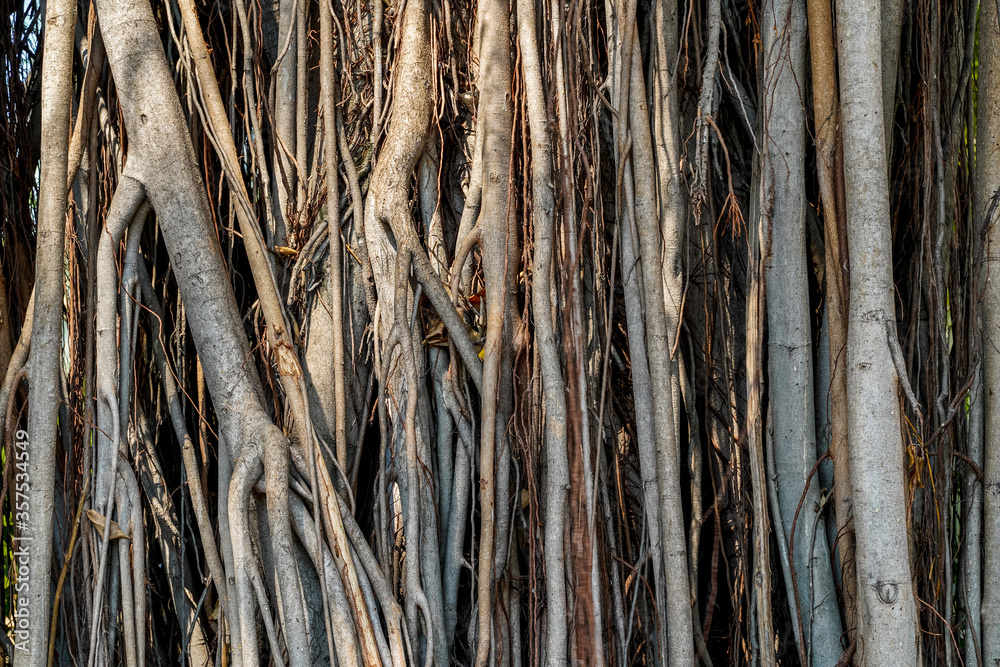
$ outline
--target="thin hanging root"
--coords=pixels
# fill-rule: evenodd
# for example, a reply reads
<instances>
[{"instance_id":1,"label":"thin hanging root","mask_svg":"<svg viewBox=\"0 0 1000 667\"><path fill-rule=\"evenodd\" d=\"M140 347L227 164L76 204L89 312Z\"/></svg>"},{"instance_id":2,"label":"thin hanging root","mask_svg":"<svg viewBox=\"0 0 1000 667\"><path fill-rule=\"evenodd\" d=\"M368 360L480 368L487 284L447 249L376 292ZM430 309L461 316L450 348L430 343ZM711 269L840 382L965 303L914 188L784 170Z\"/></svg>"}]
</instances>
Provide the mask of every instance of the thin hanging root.
<instances>
[{"instance_id":1,"label":"thin hanging root","mask_svg":"<svg viewBox=\"0 0 1000 667\"><path fill-rule=\"evenodd\" d=\"M92 125L92 115L95 107L98 79L104 66L106 58L102 34L96 23L96 13L92 11L89 16L88 25L88 37L89 55L83 81L81 85L81 100L71 136L68 157L67 191L72 190L74 181L80 167L84 143L88 140Z\"/></svg>"},{"instance_id":2,"label":"thin hanging root","mask_svg":"<svg viewBox=\"0 0 1000 667\"><path fill-rule=\"evenodd\" d=\"M337 570L343 578L352 612L356 621L360 644L363 664L378 667L381 663L372 626L372 620L367 611L354 563L350 555L349 543L344 530L341 502L336 492L322 454L316 450L316 468L319 474L318 481L319 498L322 509L322 519ZM297 468L301 470L305 464L297 462ZM293 458L298 453L293 450Z\"/></svg>"},{"instance_id":3,"label":"thin hanging root","mask_svg":"<svg viewBox=\"0 0 1000 667\"><path fill-rule=\"evenodd\" d=\"M357 570L359 583L362 589L369 617L378 619L380 615L378 603L370 581L357 551L351 543L351 557L358 565ZM389 667L395 664L381 622L373 625L374 632L382 665Z\"/></svg>"},{"instance_id":4,"label":"thin hanging root","mask_svg":"<svg viewBox=\"0 0 1000 667\"><path fill-rule=\"evenodd\" d=\"M128 434L128 428L132 395L132 375L135 334L137 323L133 306L136 301L140 244L145 221L151 209L149 201L143 200L129 228L122 273L120 303L118 394L121 398L119 406L119 417L120 433ZM131 525L133 565L131 576L127 577L129 560L127 551L120 558L122 573L123 610L127 607L134 609L132 633L136 666L141 667L145 664L145 625L146 617L145 556L145 541L143 516L138 483L133 472L126 462L125 467L119 468L118 473L124 486L122 491L131 509ZM132 584L132 595L126 595L125 583L128 578ZM127 456L129 449L126 445L120 452L122 456Z\"/></svg>"},{"instance_id":5,"label":"thin hanging root","mask_svg":"<svg viewBox=\"0 0 1000 667\"><path fill-rule=\"evenodd\" d=\"M462 240L455 252L455 257L452 263L450 287L453 303L457 303L463 278L462 274L468 258L476 246L480 245L482 240L481 229L477 221L477 223Z\"/></svg>"},{"instance_id":6,"label":"thin hanging root","mask_svg":"<svg viewBox=\"0 0 1000 667\"><path fill-rule=\"evenodd\" d=\"M258 604L260 608L261 614L267 637L273 653L280 653L281 649L279 642L269 601L268 594L263 585L260 569L254 560L249 577Z\"/></svg>"},{"instance_id":7,"label":"thin hanging root","mask_svg":"<svg viewBox=\"0 0 1000 667\"><path fill-rule=\"evenodd\" d=\"M84 486L74 516L70 538L63 560L63 564L55 589L52 614L50 623L47 664L48 667L53 667L58 624L60 604L63 588L75 548L79 528L89 489L89 476L84 481Z\"/></svg>"},{"instance_id":8,"label":"thin hanging root","mask_svg":"<svg viewBox=\"0 0 1000 667\"><path fill-rule=\"evenodd\" d=\"M461 567L468 564L464 556L464 543L469 514L474 438L474 428L462 416L450 386L446 384L444 398L446 405L458 427L461 444L456 449L456 459L454 471L454 489L451 511L451 520L448 526L444 570L445 626L446 638L449 643L453 642L457 620L457 602Z\"/></svg>"},{"instance_id":9,"label":"thin hanging root","mask_svg":"<svg viewBox=\"0 0 1000 667\"><path fill-rule=\"evenodd\" d=\"M136 663L138 667L145 665L145 655L146 639L145 635L146 619L146 560L144 523L138 483L132 469L127 466L120 467L118 472L124 487L123 492L129 499L131 507L130 529L132 552L132 567L131 578L133 586L134 624L134 632ZM127 574L128 556L127 550L123 556L122 565L123 578ZM129 599L125 597L123 588L123 608L129 604ZM126 542L122 541L119 548L127 546Z\"/></svg>"},{"instance_id":10,"label":"thin hanging root","mask_svg":"<svg viewBox=\"0 0 1000 667\"><path fill-rule=\"evenodd\" d=\"M412 267L415 275L445 326L474 384L478 389L482 389L483 365L459 314L455 309L441 279L433 269L425 251L420 245L410 223L407 218L405 232L405 250L411 254Z\"/></svg>"},{"instance_id":11,"label":"thin hanging root","mask_svg":"<svg viewBox=\"0 0 1000 667\"><path fill-rule=\"evenodd\" d=\"M108 488L114 484L114 469L117 464L115 454L120 446L120 415L118 401L119 353L117 330L119 286L117 281L118 273L115 261L117 247L128 226L139 211L145 197L143 186L127 170L115 192L109 212L105 230L101 235L97 259L96 367L97 382L96 391L99 397L97 415L98 419L96 475L97 510L103 514L110 515L107 505L111 503L113 497ZM109 441L110 433L115 433L114 441Z\"/></svg>"},{"instance_id":12,"label":"thin hanging root","mask_svg":"<svg viewBox=\"0 0 1000 667\"><path fill-rule=\"evenodd\" d=\"M554 185L552 171L552 150L542 85L534 2L530 0L518 0L517 5L519 35L531 140L533 205L532 220L535 246L532 303L545 409L544 426L546 525L544 541L547 637L547 664L554 667L566 661L568 641L565 560L564 551L566 506L568 497L569 475L566 426L566 391L553 323L553 307L550 294L554 236Z\"/></svg>"},{"instance_id":13,"label":"thin hanging root","mask_svg":"<svg viewBox=\"0 0 1000 667\"><path fill-rule=\"evenodd\" d=\"M170 419L177 439L181 446L181 451L196 520L210 576L218 592L222 608L231 619L236 617L230 605L225 573L216 543L202 483L203 476L198 467L193 445L188 432L172 370L167 361L162 330L165 314L154 291L145 265L140 262L138 269L140 287L150 313L153 355L159 368Z\"/></svg>"},{"instance_id":14,"label":"thin hanging root","mask_svg":"<svg viewBox=\"0 0 1000 667\"><path fill-rule=\"evenodd\" d=\"M333 348L335 412L335 448L338 464L343 469L347 469L347 450L346 385L345 376L342 268L341 264L342 249L340 228L338 174L338 147L336 121L339 111L336 102L332 16L322 2L320 6L321 48L321 92L325 109L324 118L326 184L328 189L327 200L330 250L328 259L332 297L330 306L333 334ZM351 160L349 152L344 155L345 160Z\"/></svg>"},{"instance_id":15,"label":"thin hanging root","mask_svg":"<svg viewBox=\"0 0 1000 667\"><path fill-rule=\"evenodd\" d=\"M130 567L129 548L129 539L121 539L117 541L121 605L123 632L123 640L127 667L137 667L137 646L135 609L133 603L134 597L132 572ZM133 499L128 489L123 489L124 478L119 467L120 484L117 489L116 505L121 515L131 518L133 506ZM134 528L131 521L126 529L127 534L131 534ZM112 621L117 623L117 618ZM137 496L134 500L138 501Z\"/></svg>"},{"instance_id":16,"label":"thin hanging root","mask_svg":"<svg viewBox=\"0 0 1000 667\"><path fill-rule=\"evenodd\" d=\"M373 553L354 517L345 513L343 517L343 526L345 539L349 536L350 544L358 555L382 609L387 628L389 645L392 657L392 667L405 667L404 638L403 613L384 576Z\"/></svg>"},{"instance_id":17,"label":"thin hanging root","mask_svg":"<svg viewBox=\"0 0 1000 667\"><path fill-rule=\"evenodd\" d=\"M313 522L301 500L293 494L290 498L290 507L293 528L309 554L315 558L317 554L327 562L323 563L313 562L316 570L325 574L325 580L323 584L332 600L331 609L331 628L336 649L336 660L345 667L355 667L360 664L358 660L358 644L354 620L352 616L343 583L329 550L318 538Z\"/></svg>"}]
</instances>

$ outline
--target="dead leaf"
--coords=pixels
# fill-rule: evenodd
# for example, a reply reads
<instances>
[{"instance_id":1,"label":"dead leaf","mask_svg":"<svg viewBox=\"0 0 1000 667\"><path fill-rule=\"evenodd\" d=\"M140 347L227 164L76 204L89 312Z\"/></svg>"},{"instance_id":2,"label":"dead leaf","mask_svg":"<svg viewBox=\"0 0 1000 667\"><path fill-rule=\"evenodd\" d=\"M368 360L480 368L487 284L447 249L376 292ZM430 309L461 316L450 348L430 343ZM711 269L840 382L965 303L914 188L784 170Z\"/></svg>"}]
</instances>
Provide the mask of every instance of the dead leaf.
<instances>
[{"instance_id":1,"label":"dead leaf","mask_svg":"<svg viewBox=\"0 0 1000 667\"><path fill-rule=\"evenodd\" d=\"M105 517L92 508L85 511L89 519L95 527L103 536L105 525ZM109 539L129 539L128 535L122 531L119 525L116 521L112 520L110 530Z\"/></svg>"}]
</instances>

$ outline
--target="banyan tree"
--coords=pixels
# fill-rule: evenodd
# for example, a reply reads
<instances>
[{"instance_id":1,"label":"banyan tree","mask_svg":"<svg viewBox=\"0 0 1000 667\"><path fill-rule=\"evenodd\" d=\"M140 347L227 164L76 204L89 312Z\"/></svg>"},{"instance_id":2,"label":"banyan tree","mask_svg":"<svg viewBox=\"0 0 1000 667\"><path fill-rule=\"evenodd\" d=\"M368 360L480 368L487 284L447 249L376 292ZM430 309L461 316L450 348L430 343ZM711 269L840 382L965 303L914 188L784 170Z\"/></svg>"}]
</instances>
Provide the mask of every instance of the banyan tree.
<instances>
[{"instance_id":1,"label":"banyan tree","mask_svg":"<svg viewBox=\"0 0 1000 667\"><path fill-rule=\"evenodd\" d=\"M953 0L0 0L6 27L0 39L0 360L3 659L16 667L146 665L289 667L748 665L985 667L1000 663L1000 278L1000 18L997 3Z\"/></svg>"}]
</instances>

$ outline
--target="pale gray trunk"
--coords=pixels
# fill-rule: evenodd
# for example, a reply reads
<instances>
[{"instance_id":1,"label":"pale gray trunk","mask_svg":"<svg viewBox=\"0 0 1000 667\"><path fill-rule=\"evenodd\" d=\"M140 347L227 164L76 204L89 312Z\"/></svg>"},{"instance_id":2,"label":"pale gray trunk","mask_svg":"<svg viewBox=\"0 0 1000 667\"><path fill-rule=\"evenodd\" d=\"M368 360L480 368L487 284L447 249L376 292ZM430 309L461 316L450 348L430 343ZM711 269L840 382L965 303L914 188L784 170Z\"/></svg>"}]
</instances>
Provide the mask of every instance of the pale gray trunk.
<instances>
[{"instance_id":1,"label":"pale gray trunk","mask_svg":"<svg viewBox=\"0 0 1000 667\"><path fill-rule=\"evenodd\" d=\"M97 5L112 71L118 89L129 140L129 167L145 190L158 217L183 301L200 305L188 312L192 335L219 420L220 434L242 458L233 473L243 476L231 490L231 501L243 502L263 468L267 478L267 504L276 559L291 563L293 556L287 504L288 441L263 409L259 381L251 366L244 363L251 353L224 263L188 131L150 6L142 0L103 0ZM291 568L278 571L279 583L285 592L280 609L291 664L300 665L308 661L307 633L297 578ZM230 506L230 518L245 518L245 507ZM236 560L249 557L249 549L233 549ZM241 592L237 597L241 606L252 605L252 599ZM244 644L243 658L248 659L253 652ZM240 537L239 525L232 525L233 537Z\"/></svg>"},{"instance_id":2,"label":"pale gray trunk","mask_svg":"<svg viewBox=\"0 0 1000 667\"><path fill-rule=\"evenodd\" d=\"M666 592L666 607L662 616L667 625L670 663L691 664L694 659L694 649L690 584L688 576L687 550L681 503L679 444L675 427L673 392L676 364L670 360L671 339L668 332L662 269L662 248L659 219L655 211L655 170L647 104L639 54L637 49L631 61L629 120L632 137L632 171L635 194L634 208L640 246L642 284L645 296L647 349L653 393L653 415L656 438L660 520L662 533Z\"/></svg>"},{"instance_id":3,"label":"pale gray trunk","mask_svg":"<svg viewBox=\"0 0 1000 667\"><path fill-rule=\"evenodd\" d=\"M621 239L620 246L623 293L630 355L639 469L642 479L645 530L649 536L649 550L653 568L654 599L657 609L664 608L666 597L656 464L656 447L654 431L652 389L643 314L642 279L639 262L639 243L635 229L634 188L630 170L623 163L627 158L625 111L627 104L627 80L623 72L623 18L622 3L605 2L609 33L616 42L616 48L610 52L610 80L614 84L613 99L619 113L614 122L616 171L622 174L616 190L615 203ZM666 624L662 622L656 629L658 659L666 662L669 648Z\"/></svg>"},{"instance_id":4,"label":"pale gray trunk","mask_svg":"<svg viewBox=\"0 0 1000 667\"><path fill-rule=\"evenodd\" d=\"M918 665L917 619L908 548L907 515L897 382L887 336L896 336L886 155L884 132L879 24L870 19L881 12L877 0L842 0L837 6L846 198L851 274L847 356L848 428L857 551L858 603L860 618L859 655L863 665Z\"/></svg>"},{"instance_id":5,"label":"pale gray trunk","mask_svg":"<svg viewBox=\"0 0 1000 667\"><path fill-rule=\"evenodd\" d=\"M761 172L762 201L761 224L770 226L771 252L766 258L768 334L769 400L778 492L784 540L788 542L793 576L785 583L800 618L792 617L792 623L801 624L800 654L815 665L834 665L842 652L839 639L842 632L823 518L816 515L820 497L819 480L814 478L805 488L816 462L815 415L813 400L813 360L806 239L805 144L805 111L801 101L800 82L805 80L806 19L804 2L797 0L773 0L765 3L761 30L764 68L762 81L763 161Z\"/></svg>"},{"instance_id":6,"label":"pale gray trunk","mask_svg":"<svg viewBox=\"0 0 1000 667\"><path fill-rule=\"evenodd\" d=\"M670 346L671 382L675 433L680 434L681 400L678 344L678 329L680 325L684 280L684 269L681 252L683 242L687 210L680 170L680 120L677 85L675 80L678 55L678 4L676 0L657 0L654 11L656 45L653 51L653 69L649 85L652 89L652 132L655 151L660 230L662 237L662 272L667 334Z\"/></svg>"},{"instance_id":7,"label":"pale gray trunk","mask_svg":"<svg viewBox=\"0 0 1000 667\"><path fill-rule=\"evenodd\" d=\"M985 263L982 308L982 347L984 354L983 373L985 420L983 462L984 483L982 543L982 591L981 624L983 665L992 666L1000 659L1000 443L995 435L1000 432L1000 356L997 352L1000 339L1000 254L997 250L1000 239L1000 228L996 223L995 208L991 209L992 198L1000 191L1000 92L1000 25L998 21L998 8L994 2L982 2L980 8L980 32L978 85L979 95L977 121L976 184L974 207L977 222L986 232ZM994 216L986 217L993 210Z\"/></svg>"},{"instance_id":8,"label":"pale gray trunk","mask_svg":"<svg viewBox=\"0 0 1000 667\"><path fill-rule=\"evenodd\" d=\"M482 137L483 180L480 217L482 264L486 294L484 300L487 316L486 336L484 345L480 447L480 483L481 529L477 580L478 596L478 642L475 665L481 667L494 661L500 647L491 638L494 584L506 559L504 550L508 501L509 443L505 428L512 411L511 345L513 338L513 321L508 315L515 309L517 276L514 264L518 255L516 233L510 207L510 173L513 114L510 39L510 9L506 0L481 0L477 11L478 29L481 33L480 71L477 85L481 93L477 119Z\"/></svg>"},{"instance_id":9,"label":"pale gray trunk","mask_svg":"<svg viewBox=\"0 0 1000 667\"><path fill-rule=\"evenodd\" d=\"M974 187L973 205L969 214L972 242L971 294L973 299L979 301L979 307L973 307L968 336L970 355L977 360L974 380L971 387L968 426L968 456L980 471L968 469L963 477L963 495L968 505L962 554L962 580L967 620L965 662L966 667L980 667L982 652L983 551L984 528L983 524L984 482L977 473L983 471L984 461L986 394L984 390L984 373L986 349L983 345L983 280L985 273L982 261L984 226L990 193ZM980 104L979 127L981 132L990 120L984 102L988 93L979 95ZM978 185L982 176L978 171L978 158L975 150L969 150L973 173L973 183ZM979 77L986 75L985 65L995 61L995 55L979 58ZM994 8L992 15L993 27L983 31L992 33L987 39L996 46L996 12ZM973 108L970 102L968 109L969 127L972 126ZM987 14L981 13L985 25Z\"/></svg>"},{"instance_id":10,"label":"pale gray trunk","mask_svg":"<svg viewBox=\"0 0 1000 667\"><path fill-rule=\"evenodd\" d=\"M59 402L64 266L63 258L66 217L69 132L73 86L72 73L76 0L49 0L46 6L41 108L42 138L40 150L35 286L36 307L33 314L28 416L27 457L20 458L29 464L26 477L16 480L11 497L16 512L25 512L17 520L25 519L14 546L28 551L28 557L19 556L17 565L26 569L18 576L18 583L28 583L29 589L19 593L18 610L27 607L27 627L18 627L15 633L15 664L19 667L42 667L46 665L51 607L50 592L56 462L57 421Z\"/></svg>"},{"instance_id":11,"label":"pale gray trunk","mask_svg":"<svg viewBox=\"0 0 1000 667\"><path fill-rule=\"evenodd\" d=\"M962 556L962 581L964 585L964 595L963 602L967 611L966 643L964 657L966 667L979 667L983 640L981 632L982 624L981 612L983 599L983 507L984 501L983 484L974 471L968 470L963 477L963 495L967 500L967 511ZM975 371L976 375L970 393L971 402L969 410L968 433L968 456L982 470L983 463L985 395L983 383L983 371L981 363ZM981 327L981 320L973 323L976 328Z\"/></svg>"},{"instance_id":12,"label":"pale gray trunk","mask_svg":"<svg viewBox=\"0 0 1000 667\"><path fill-rule=\"evenodd\" d=\"M296 182L296 170L293 160L296 149L296 128L297 58L298 54L297 37L297 5L307 0L281 0L278 15L278 53L274 105L274 184L277 196L274 200L278 209L274 216L276 229L271 230L273 236L268 240L274 245L285 245L285 236L289 230L288 218L290 211L288 202L294 198Z\"/></svg>"},{"instance_id":13,"label":"pale gray trunk","mask_svg":"<svg viewBox=\"0 0 1000 667\"><path fill-rule=\"evenodd\" d=\"M546 602L546 664L553 667L563 664L567 657L567 625L566 572L564 556L565 523L569 474L567 451L565 386L558 349L551 291L555 234L553 219L555 211L552 168L552 138L549 132L537 39L535 3L531 0L518 0L517 7L519 25L518 33L522 57L531 141L531 167L533 198L532 217L535 244L532 301L544 405L545 523L544 542Z\"/></svg>"}]
</instances>

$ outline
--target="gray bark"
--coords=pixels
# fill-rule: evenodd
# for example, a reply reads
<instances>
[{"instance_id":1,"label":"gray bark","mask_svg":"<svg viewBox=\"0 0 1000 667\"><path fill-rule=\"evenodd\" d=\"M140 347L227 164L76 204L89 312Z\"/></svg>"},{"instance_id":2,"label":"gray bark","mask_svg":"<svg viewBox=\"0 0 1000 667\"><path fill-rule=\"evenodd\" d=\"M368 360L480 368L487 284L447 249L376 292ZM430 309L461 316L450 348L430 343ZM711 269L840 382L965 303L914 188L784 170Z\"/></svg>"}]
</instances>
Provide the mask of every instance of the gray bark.
<instances>
[{"instance_id":1,"label":"gray bark","mask_svg":"<svg viewBox=\"0 0 1000 667\"><path fill-rule=\"evenodd\" d=\"M823 518L815 515L820 499L819 480L814 478L806 491L801 512L797 512L808 479L816 461L815 417L813 389L813 358L806 242L805 141L805 110L800 99L800 82L805 80L805 3L795 0L773 0L765 3L761 29L764 69L762 82L763 158L761 186L764 190L761 224L770 225L771 251L766 260L768 333L769 401L780 514L795 576L785 583L800 619L793 615L792 622L802 625L801 637L796 631L800 653L816 665L834 665L841 655L840 636L842 632Z\"/></svg>"},{"instance_id":2,"label":"gray bark","mask_svg":"<svg viewBox=\"0 0 1000 667\"><path fill-rule=\"evenodd\" d=\"M289 230L288 218L290 201L294 199L297 173L293 163L296 146L295 120L296 116L297 72L297 6L306 0L281 0L278 15L278 59L276 63L274 111L274 185L276 192L275 202L277 207L274 217L275 229L270 230L273 236L268 240L274 245L285 245L285 236Z\"/></svg>"},{"instance_id":3,"label":"gray bark","mask_svg":"<svg viewBox=\"0 0 1000 667\"><path fill-rule=\"evenodd\" d=\"M564 549L566 508L569 484L569 469L567 456L565 383L557 345L552 298L553 243L555 239L553 218L555 211L552 168L552 139L549 133L538 49L534 1L518 0L519 39L522 56L531 140L531 166L533 201L532 214L535 245L532 302L544 402L545 528L544 540L546 601L546 664L553 667L563 664L567 658L568 633L567 628L566 576Z\"/></svg>"},{"instance_id":4,"label":"gray bark","mask_svg":"<svg viewBox=\"0 0 1000 667\"><path fill-rule=\"evenodd\" d=\"M57 426L59 401L64 265L63 260L66 217L69 132L73 85L72 74L76 0L49 0L46 5L45 45L42 64L41 101L42 137L40 151L35 284L36 306L33 315L29 392L27 461L30 465L24 478L15 478L14 512L26 512L24 518L15 513L15 521L25 520L16 545L28 550L29 558L18 560L19 571L18 584L27 584L29 588L19 594L19 612L27 596L27 627L16 630L15 664L19 667L45 667L50 616L51 578Z\"/></svg>"},{"instance_id":5,"label":"gray bark","mask_svg":"<svg viewBox=\"0 0 1000 667\"><path fill-rule=\"evenodd\" d=\"M658 493L665 576L666 608L663 617L667 625L670 663L691 664L694 660L694 649L686 541L681 505L679 444L675 427L673 392L675 364L670 359L671 340L668 331L663 287L662 256L659 219L654 209L655 194L653 149L640 58L633 56L631 68L631 99L629 103L629 118L633 141L632 171L635 189L635 219L637 224L645 300L646 338L652 388L653 416L656 436Z\"/></svg>"},{"instance_id":6,"label":"gray bark","mask_svg":"<svg viewBox=\"0 0 1000 667\"><path fill-rule=\"evenodd\" d=\"M244 363L249 356L249 346L219 246L197 162L150 6L142 0L102 0L97 6L130 142L129 162L137 181L142 183L159 220L183 300L200 306L188 312L190 327L225 441L245 455L234 472L247 475L258 469L262 454L266 454L267 502L277 560L292 562L287 498L288 442L260 404L259 382L251 366ZM279 570L279 583L285 591L280 608L291 664L308 663L304 612L293 569ZM257 479L245 480L230 491L238 506L230 505L230 519L245 518L245 494ZM242 609L253 601L241 592L238 597ZM278 349L279 370L284 371L282 353L287 350ZM248 550L236 550L237 565ZM245 660L256 648L242 652ZM239 532L233 524L233 538Z\"/></svg>"},{"instance_id":7,"label":"gray bark","mask_svg":"<svg viewBox=\"0 0 1000 667\"><path fill-rule=\"evenodd\" d=\"M1000 658L1000 443L995 436L1000 430L1000 356L997 352L1000 336L1000 255L997 248L1000 243L1000 231L995 216L986 219L992 199L1000 189L1000 89L1000 25L998 21L998 8L994 2L983 2L980 7L979 96L977 120L976 185L974 208L977 222L985 227L986 239L982 312L983 386L985 429L983 447L984 486L982 540L982 591L981 624L983 665L993 666Z\"/></svg>"},{"instance_id":8,"label":"gray bark","mask_svg":"<svg viewBox=\"0 0 1000 667\"><path fill-rule=\"evenodd\" d=\"M894 370L887 335L897 335L892 280L889 202L882 102L882 75L879 26L869 19L880 11L876 0L846 0L837 4L847 220L851 273L847 357L848 426L855 525L857 540L856 559L860 624L859 656L864 665L918 665L917 621L908 546L907 520L897 378Z\"/></svg>"}]
</instances>

